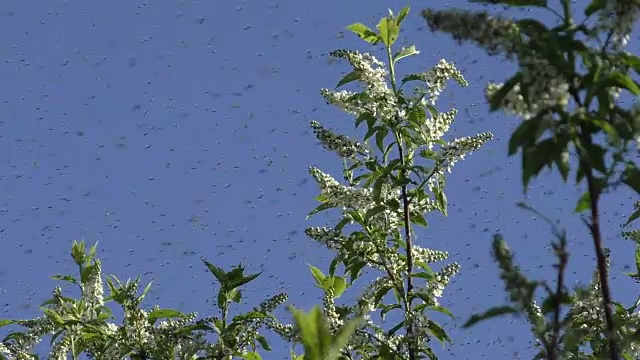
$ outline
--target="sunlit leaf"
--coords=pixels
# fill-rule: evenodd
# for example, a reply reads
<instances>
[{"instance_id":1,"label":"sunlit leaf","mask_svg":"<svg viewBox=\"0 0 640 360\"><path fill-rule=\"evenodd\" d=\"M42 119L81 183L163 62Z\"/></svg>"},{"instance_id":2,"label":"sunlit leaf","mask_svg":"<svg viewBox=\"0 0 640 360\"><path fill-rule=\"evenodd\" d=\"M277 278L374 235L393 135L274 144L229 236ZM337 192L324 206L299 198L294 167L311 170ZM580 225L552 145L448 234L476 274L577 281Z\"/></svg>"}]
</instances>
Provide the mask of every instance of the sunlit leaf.
<instances>
[{"instance_id":1,"label":"sunlit leaf","mask_svg":"<svg viewBox=\"0 0 640 360\"><path fill-rule=\"evenodd\" d=\"M347 25L347 29L353 32L357 35L362 39L374 45L381 41L380 36L365 25L360 23L355 23L348 26Z\"/></svg>"}]
</instances>

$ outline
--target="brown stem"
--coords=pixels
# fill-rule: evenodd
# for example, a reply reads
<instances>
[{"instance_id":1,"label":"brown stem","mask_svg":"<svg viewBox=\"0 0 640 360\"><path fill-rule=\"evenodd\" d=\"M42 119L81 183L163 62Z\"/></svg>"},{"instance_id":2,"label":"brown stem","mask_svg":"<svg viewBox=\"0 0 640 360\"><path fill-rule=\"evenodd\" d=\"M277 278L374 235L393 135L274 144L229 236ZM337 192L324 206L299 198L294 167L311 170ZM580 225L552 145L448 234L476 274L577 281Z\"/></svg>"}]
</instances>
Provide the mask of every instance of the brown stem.
<instances>
[{"instance_id":1,"label":"brown stem","mask_svg":"<svg viewBox=\"0 0 640 360\"><path fill-rule=\"evenodd\" d=\"M404 226L406 243L407 269L407 286L406 295L408 300L407 309L407 313L410 313L412 308L412 298L411 296L413 291L412 272L413 267L412 244L410 224L409 201L406 184L401 186L401 193L403 202L404 220ZM406 332L409 339L409 360L416 360L416 347L415 349L416 342L414 338L414 331L413 319L409 319ZM401 164L404 166L405 163L402 145L398 142L399 155L401 160ZM406 171L403 167L401 174L406 175Z\"/></svg>"},{"instance_id":2,"label":"brown stem","mask_svg":"<svg viewBox=\"0 0 640 360\"><path fill-rule=\"evenodd\" d=\"M610 360L619 360L619 352L617 344L615 325L613 319L613 308L611 298L605 252L603 247L599 219L598 203L600 192L596 187L595 180L591 166L586 163L585 170L590 197L591 213L592 220L589 226L592 234L597 260L598 270L601 287L605 317L607 327L610 356Z\"/></svg>"},{"instance_id":3,"label":"brown stem","mask_svg":"<svg viewBox=\"0 0 640 360\"><path fill-rule=\"evenodd\" d=\"M557 249L557 253L559 260L558 268L557 285L554 297L553 335L549 347L549 360L558 360L558 347L561 325L560 317L561 307L561 300L563 295L564 285L564 274L568 260L568 254L566 251L566 246L565 239L561 238Z\"/></svg>"}]
</instances>

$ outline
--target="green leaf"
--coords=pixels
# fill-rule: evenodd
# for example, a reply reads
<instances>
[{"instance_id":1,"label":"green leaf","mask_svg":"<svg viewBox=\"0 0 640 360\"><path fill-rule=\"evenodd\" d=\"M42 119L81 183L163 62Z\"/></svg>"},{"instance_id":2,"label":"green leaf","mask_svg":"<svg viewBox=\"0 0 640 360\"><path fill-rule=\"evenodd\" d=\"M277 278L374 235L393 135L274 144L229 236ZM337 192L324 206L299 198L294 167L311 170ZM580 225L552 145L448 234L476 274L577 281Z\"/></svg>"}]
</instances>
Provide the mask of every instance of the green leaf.
<instances>
[{"instance_id":1,"label":"green leaf","mask_svg":"<svg viewBox=\"0 0 640 360\"><path fill-rule=\"evenodd\" d=\"M75 284L79 285L77 281L74 277L67 275L62 275L58 274L51 277L52 279L64 281Z\"/></svg>"},{"instance_id":2,"label":"green leaf","mask_svg":"<svg viewBox=\"0 0 640 360\"><path fill-rule=\"evenodd\" d=\"M510 306L500 306L498 307L494 307L488 310L482 314L474 314L463 326L463 328L468 328L472 326L481 321L492 318L501 316L507 314L514 314L518 313L518 310Z\"/></svg>"},{"instance_id":3,"label":"green leaf","mask_svg":"<svg viewBox=\"0 0 640 360\"><path fill-rule=\"evenodd\" d=\"M627 221L623 226L627 226L628 225L635 220L639 218L640 218L640 209L638 210L637 210L629 217ZM639 273L640 275L640 272Z\"/></svg>"},{"instance_id":4,"label":"green leaf","mask_svg":"<svg viewBox=\"0 0 640 360\"><path fill-rule=\"evenodd\" d=\"M521 6L530 6L543 7L547 7L547 0L470 0L469 2L473 3L494 4L502 4L516 7Z\"/></svg>"},{"instance_id":5,"label":"green leaf","mask_svg":"<svg viewBox=\"0 0 640 360\"><path fill-rule=\"evenodd\" d=\"M632 188L636 193L640 194L640 170L635 165L631 163L632 164L628 164L622 176L622 182Z\"/></svg>"},{"instance_id":6,"label":"green leaf","mask_svg":"<svg viewBox=\"0 0 640 360\"><path fill-rule=\"evenodd\" d=\"M508 150L508 155L510 156L515 154L518 150L520 148L526 149L534 145L540 137L552 124L551 118L541 114L540 115L522 122L512 134L509 141Z\"/></svg>"},{"instance_id":7,"label":"green leaf","mask_svg":"<svg viewBox=\"0 0 640 360\"><path fill-rule=\"evenodd\" d=\"M574 210L575 213L580 213L591 208L590 198L590 194L587 190L580 198L577 203L576 207Z\"/></svg>"},{"instance_id":8,"label":"green leaf","mask_svg":"<svg viewBox=\"0 0 640 360\"><path fill-rule=\"evenodd\" d=\"M2 319L0 321L0 327L3 327L7 325L11 325L16 323L16 320Z\"/></svg>"},{"instance_id":9,"label":"green leaf","mask_svg":"<svg viewBox=\"0 0 640 360\"><path fill-rule=\"evenodd\" d=\"M269 344L265 337L262 335L258 334L256 337L256 339L263 349L267 351L271 351L272 349Z\"/></svg>"},{"instance_id":10,"label":"green leaf","mask_svg":"<svg viewBox=\"0 0 640 360\"><path fill-rule=\"evenodd\" d=\"M338 88L344 85L361 79L361 73L359 70L355 70L345 76L340 80L336 86L336 88Z\"/></svg>"},{"instance_id":11,"label":"green leaf","mask_svg":"<svg viewBox=\"0 0 640 360\"><path fill-rule=\"evenodd\" d=\"M637 274L638 275L640 276L640 244L636 244L635 257L635 262Z\"/></svg>"},{"instance_id":12,"label":"green leaf","mask_svg":"<svg viewBox=\"0 0 640 360\"><path fill-rule=\"evenodd\" d=\"M640 95L640 87L627 75L620 72L615 72L610 74L603 79L599 85L603 88L607 88L613 86L621 88L626 89L636 96Z\"/></svg>"},{"instance_id":13,"label":"green leaf","mask_svg":"<svg viewBox=\"0 0 640 360\"><path fill-rule=\"evenodd\" d=\"M421 52L417 51L414 45L411 45L411 46L407 48L403 48L400 52L396 53L393 57L393 62L395 63L401 59L410 56L416 55L420 53Z\"/></svg>"},{"instance_id":14,"label":"green leaf","mask_svg":"<svg viewBox=\"0 0 640 360\"><path fill-rule=\"evenodd\" d=\"M81 266L84 264L85 252L86 254L85 247L85 243L84 241L78 242L74 240L71 253L73 259L76 264L76 265Z\"/></svg>"},{"instance_id":15,"label":"green leaf","mask_svg":"<svg viewBox=\"0 0 640 360\"><path fill-rule=\"evenodd\" d=\"M446 308L441 306L430 306L426 308L428 309L427 310L439 312L447 315L453 319L454 320L456 319L454 315Z\"/></svg>"},{"instance_id":16,"label":"green leaf","mask_svg":"<svg viewBox=\"0 0 640 360\"><path fill-rule=\"evenodd\" d=\"M608 171L605 162L605 157L607 152L608 151L601 146L596 144L590 144L585 147L588 154L588 159L591 165L594 169L598 171L602 174L606 174Z\"/></svg>"},{"instance_id":17,"label":"green leaf","mask_svg":"<svg viewBox=\"0 0 640 360\"><path fill-rule=\"evenodd\" d=\"M384 128L380 127L376 134L376 144L381 152L384 152L384 148L385 148L384 144L384 140L388 134L388 132L389 132L387 128Z\"/></svg>"},{"instance_id":18,"label":"green leaf","mask_svg":"<svg viewBox=\"0 0 640 360\"><path fill-rule=\"evenodd\" d=\"M365 218L367 221L374 217L376 215L382 212L387 209L386 205L380 204L381 205L377 205L367 211L365 215Z\"/></svg>"},{"instance_id":19,"label":"green leaf","mask_svg":"<svg viewBox=\"0 0 640 360\"><path fill-rule=\"evenodd\" d=\"M331 337L326 319L317 305L307 314L290 306L289 308L293 316L301 335L305 353L305 359L314 360L323 360L328 356L331 343Z\"/></svg>"},{"instance_id":20,"label":"green leaf","mask_svg":"<svg viewBox=\"0 0 640 360\"><path fill-rule=\"evenodd\" d=\"M622 58L626 63L628 65L638 74L640 74L640 57L631 53L626 53L621 55Z\"/></svg>"},{"instance_id":21,"label":"green leaf","mask_svg":"<svg viewBox=\"0 0 640 360\"><path fill-rule=\"evenodd\" d=\"M411 214L411 222L424 227L427 228L428 226L428 224L426 220L422 214L418 213L415 213Z\"/></svg>"},{"instance_id":22,"label":"green leaf","mask_svg":"<svg viewBox=\"0 0 640 360\"><path fill-rule=\"evenodd\" d=\"M222 269L218 267L204 259L202 259L203 262L209 270L214 276L222 286L226 285L227 279L227 273Z\"/></svg>"},{"instance_id":23,"label":"green leaf","mask_svg":"<svg viewBox=\"0 0 640 360\"><path fill-rule=\"evenodd\" d=\"M408 5L401 9L396 18L396 23L399 28L400 26L403 21L407 16L410 10L410 6Z\"/></svg>"},{"instance_id":24,"label":"green leaf","mask_svg":"<svg viewBox=\"0 0 640 360\"><path fill-rule=\"evenodd\" d=\"M391 304L389 305L385 305L382 309L380 313L380 316L383 321L384 321L386 314L391 311L395 309L402 309L402 306L399 304Z\"/></svg>"},{"instance_id":25,"label":"green leaf","mask_svg":"<svg viewBox=\"0 0 640 360\"><path fill-rule=\"evenodd\" d=\"M326 277L320 269L309 264L308 265L311 269L312 275L316 281L317 286L322 289L325 289L325 281Z\"/></svg>"},{"instance_id":26,"label":"green leaf","mask_svg":"<svg viewBox=\"0 0 640 360\"><path fill-rule=\"evenodd\" d=\"M388 47L392 46L395 41L397 40L399 32L399 28L397 23L391 17L386 17L381 19L377 26L380 35L379 36L383 43Z\"/></svg>"},{"instance_id":27,"label":"green leaf","mask_svg":"<svg viewBox=\"0 0 640 360\"><path fill-rule=\"evenodd\" d=\"M503 101L506 96L515 86L521 82L523 78L523 74L520 72L518 72L510 79L489 99L490 107L490 111L494 111L499 110L501 106Z\"/></svg>"},{"instance_id":28,"label":"green leaf","mask_svg":"<svg viewBox=\"0 0 640 360\"><path fill-rule=\"evenodd\" d=\"M333 284L334 298L338 298L343 294L347 287L346 279L343 277L338 276L334 276L333 278L332 276L333 282Z\"/></svg>"},{"instance_id":29,"label":"green leaf","mask_svg":"<svg viewBox=\"0 0 640 360\"><path fill-rule=\"evenodd\" d=\"M437 203L440 208L440 209L444 216L447 216L447 207L448 203L447 198L443 190L439 189L435 192L436 198Z\"/></svg>"},{"instance_id":30,"label":"green leaf","mask_svg":"<svg viewBox=\"0 0 640 360\"><path fill-rule=\"evenodd\" d=\"M186 316L179 311L171 309L156 309L150 311L147 318L148 322L153 325L158 319L179 318Z\"/></svg>"},{"instance_id":31,"label":"green leaf","mask_svg":"<svg viewBox=\"0 0 640 360\"><path fill-rule=\"evenodd\" d=\"M437 338L440 342L442 346L444 346L446 342L451 342L451 340L444 329L438 324L434 321L430 319L429 319L427 324L427 328L430 330L431 334Z\"/></svg>"},{"instance_id":32,"label":"green leaf","mask_svg":"<svg viewBox=\"0 0 640 360\"><path fill-rule=\"evenodd\" d=\"M596 12L605 8L607 1L608 0L593 0L585 9L584 14L585 12L585 16L589 17L590 16Z\"/></svg>"},{"instance_id":33,"label":"green leaf","mask_svg":"<svg viewBox=\"0 0 640 360\"><path fill-rule=\"evenodd\" d=\"M46 317L59 327L63 326L65 322L61 316L54 310L49 308L41 308L41 309L44 313L45 317Z\"/></svg>"},{"instance_id":34,"label":"green leaf","mask_svg":"<svg viewBox=\"0 0 640 360\"><path fill-rule=\"evenodd\" d=\"M386 180L382 177L380 177L375 181L374 185L373 194L373 199L376 203L381 201L381 195L382 187Z\"/></svg>"},{"instance_id":35,"label":"green leaf","mask_svg":"<svg viewBox=\"0 0 640 360\"><path fill-rule=\"evenodd\" d=\"M335 207L331 202L325 202L321 204L309 213L306 217L307 220L314 215L322 211Z\"/></svg>"},{"instance_id":36,"label":"green leaf","mask_svg":"<svg viewBox=\"0 0 640 360\"><path fill-rule=\"evenodd\" d=\"M550 138L542 141L529 149L522 152L523 156L522 159L523 165L522 182L526 192L530 179L537 176L544 166L550 165L557 154L556 142L555 139Z\"/></svg>"},{"instance_id":37,"label":"green leaf","mask_svg":"<svg viewBox=\"0 0 640 360\"><path fill-rule=\"evenodd\" d=\"M380 36L365 25L360 23L355 23L348 26L347 25L347 29L353 32L365 41L374 45L381 41Z\"/></svg>"},{"instance_id":38,"label":"green leaf","mask_svg":"<svg viewBox=\"0 0 640 360\"><path fill-rule=\"evenodd\" d=\"M236 278L233 278L230 283L229 286L233 288L237 288L246 284L252 281L258 277L263 273L261 272L258 273L249 275L245 277L245 276L240 275Z\"/></svg>"},{"instance_id":39,"label":"green leaf","mask_svg":"<svg viewBox=\"0 0 640 360\"><path fill-rule=\"evenodd\" d=\"M248 352L250 353L246 353L239 356L241 359L248 360L262 360L261 356L256 352Z\"/></svg>"},{"instance_id":40,"label":"green leaf","mask_svg":"<svg viewBox=\"0 0 640 360\"><path fill-rule=\"evenodd\" d=\"M345 324L338 332L335 337L333 337L330 350L330 355L326 360L337 360L340 356L340 352L347 344L352 335L357 329L363 321L363 316L359 316L353 319L352 319Z\"/></svg>"}]
</instances>

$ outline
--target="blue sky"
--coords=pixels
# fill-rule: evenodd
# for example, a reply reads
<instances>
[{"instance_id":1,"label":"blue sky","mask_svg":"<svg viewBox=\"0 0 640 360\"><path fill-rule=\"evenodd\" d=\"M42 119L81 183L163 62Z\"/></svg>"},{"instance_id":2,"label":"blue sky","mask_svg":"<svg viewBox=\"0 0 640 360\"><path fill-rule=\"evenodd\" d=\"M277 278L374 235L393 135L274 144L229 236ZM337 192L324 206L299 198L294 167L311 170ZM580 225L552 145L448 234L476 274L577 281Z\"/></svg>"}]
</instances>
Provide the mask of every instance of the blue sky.
<instances>
[{"instance_id":1,"label":"blue sky","mask_svg":"<svg viewBox=\"0 0 640 360\"><path fill-rule=\"evenodd\" d=\"M389 7L397 10L407 3L399 1L343 2L182 1L34 2L7 0L0 11L1 86L0 91L0 188L4 192L0 202L0 302L3 306L2 317L20 318L38 315L37 305L49 296L54 284L49 275L76 272L68 253L74 239L98 242L104 271L122 278L144 275L142 280L155 282L147 303L210 315L215 288L199 257L225 267L246 263L250 272L265 271L246 291L249 306L282 290L289 292L291 304L307 310L320 302L320 291L313 287L307 263L326 271L333 254L304 237L305 227L323 225L330 215L305 219L319 190L306 171L311 164L340 177L340 160L317 145L308 123L314 119L335 130L353 134L353 119L324 103L318 90L333 87L349 68L342 62L329 63L326 53L337 48L373 49L343 28L356 21L373 26ZM437 105L442 112L454 107L460 111L449 138L491 131L497 138L457 166L448 181L449 217L429 216L430 228L418 232L419 245L449 251L462 266L461 274L449 287L443 301L463 323L470 315L506 300L490 250L492 234L499 230L517 253L518 262L532 276L551 279L550 230L545 222L515 207L516 201L526 201L568 229L572 254L568 275L571 284L590 280L595 263L588 230L572 212L580 192L572 184L562 185L556 173L535 179L525 199L520 182L520 158L506 156L507 138L519 121L502 113L489 114L482 93L487 81L503 81L514 72L515 66L486 56L484 51L471 45L459 46L446 35L428 33L419 11L425 6L482 9L462 1L413 3L400 43L415 44L422 54L401 64L400 73L428 69L442 58L455 62L471 85L463 89L452 83ZM438 352L442 359L530 358L532 351L527 326L522 319L509 318L484 322L471 330L451 329L454 345ZM619 229L635 198L631 192L624 189L603 198L604 236L613 253L613 295L617 300L633 301L638 287L619 273L633 261L633 247L619 237ZM264 359L288 359L285 345L271 336L275 350ZM637 43L633 37L630 51L637 52Z\"/></svg>"}]
</instances>

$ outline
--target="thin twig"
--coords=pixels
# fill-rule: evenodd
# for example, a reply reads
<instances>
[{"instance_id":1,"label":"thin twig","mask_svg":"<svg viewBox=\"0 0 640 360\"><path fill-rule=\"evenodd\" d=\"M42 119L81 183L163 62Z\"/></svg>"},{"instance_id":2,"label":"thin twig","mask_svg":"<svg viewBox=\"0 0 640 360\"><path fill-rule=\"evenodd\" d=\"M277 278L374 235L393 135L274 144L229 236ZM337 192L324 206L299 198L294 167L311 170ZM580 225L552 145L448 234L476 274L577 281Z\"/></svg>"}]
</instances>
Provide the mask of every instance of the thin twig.
<instances>
[{"instance_id":1,"label":"thin twig","mask_svg":"<svg viewBox=\"0 0 640 360\"><path fill-rule=\"evenodd\" d=\"M558 245L555 246L556 253L559 259L559 262L557 266L558 272L557 281L557 285L554 297L553 332L551 342L549 345L550 351L549 356L549 360L558 360L558 348L561 326L560 317L561 307L561 303L564 293L564 275L568 260L568 254L566 250L566 239L563 234Z\"/></svg>"}]
</instances>

